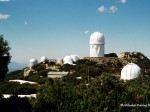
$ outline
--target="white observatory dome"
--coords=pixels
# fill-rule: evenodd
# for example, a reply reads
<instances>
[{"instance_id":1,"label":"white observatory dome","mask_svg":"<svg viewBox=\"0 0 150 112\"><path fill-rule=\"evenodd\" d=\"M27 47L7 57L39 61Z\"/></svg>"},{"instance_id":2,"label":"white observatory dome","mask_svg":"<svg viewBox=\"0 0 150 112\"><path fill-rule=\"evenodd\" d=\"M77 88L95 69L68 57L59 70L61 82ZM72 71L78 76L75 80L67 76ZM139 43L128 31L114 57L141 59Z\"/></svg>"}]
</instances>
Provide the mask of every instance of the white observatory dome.
<instances>
[{"instance_id":1,"label":"white observatory dome","mask_svg":"<svg viewBox=\"0 0 150 112\"><path fill-rule=\"evenodd\" d=\"M29 64L30 68L34 65L38 63L37 59L30 59Z\"/></svg>"},{"instance_id":2,"label":"white observatory dome","mask_svg":"<svg viewBox=\"0 0 150 112\"><path fill-rule=\"evenodd\" d=\"M79 60L79 57L76 55L71 55L72 58L75 63L77 60Z\"/></svg>"},{"instance_id":3,"label":"white observatory dome","mask_svg":"<svg viewBox=\"0 0 150 112\"><path fill-rule=\"evenodd\" d=\"M73 65L73 58L70 56L65 56L63 60L64 62L64 64L69 64Z\"/></svg>"},{"instance_id":4,"label":"white observatory dome","mask_svg":"<svg viewBox=\"0 0 150 112\"><path fill-rule=\"evenodd\" d=\"M130 63L125 66L124 67L121 72L121 79L126 80L134 79L135 78L139 77L139 76L141 72L141 68L137 65L134 63Z\"/></svg>"},{"instance_id":5,"label":"white observatory dome","mask_svg":"<svg viewBox=\"0 0 150 112\"><path fill-rule=\"evenodd\" d=\"M105 39L103 34L99 32L95 32L91 35L90 40L90 57L104 57L105 48L104 44L105 46Z\"/></svg>"},{"instance_id":6,"label":"white observatory dome","mask_svg":"<svg viewBox=\"0 0 150 112\"><path fill-rule=\"evenodd\" d=\"M28 62L33 63L37 63L38 62L37 59L30 59L30 61Z\"/></svg>"},{"instance_id":7,"label":"white observatory dome","mask_svg":"<svg viewBox=\"0 0 150 112\"><path fill-rule=\"evenodd\" d=\"M105 44L105 39L103 34L99 32L95 32L91 35L90 40L90 44Z\"/></svg>"},{"instance_id":8,"label":"white observatory dome","mask_svg":"<svg viewBox=\"0 0 150 112\"><path fill-rule=\"evenodd\" d=\"M42 56L40 60L40 62L45 62L47 59L47 57L43 56Z\"/></svg>"}]
</instances>

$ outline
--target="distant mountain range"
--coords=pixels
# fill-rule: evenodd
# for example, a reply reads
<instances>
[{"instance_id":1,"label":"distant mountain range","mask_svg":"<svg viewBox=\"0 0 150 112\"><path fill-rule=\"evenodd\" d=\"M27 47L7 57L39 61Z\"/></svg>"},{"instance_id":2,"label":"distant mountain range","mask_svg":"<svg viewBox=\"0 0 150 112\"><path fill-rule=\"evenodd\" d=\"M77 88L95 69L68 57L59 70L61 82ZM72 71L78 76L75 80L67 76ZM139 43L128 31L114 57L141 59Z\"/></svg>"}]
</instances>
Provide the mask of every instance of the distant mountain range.
<instances>
[{"instance_id":1,"label":"distant mountain range","mask_svg":"<svg viewBox=\"0 0 150 112\"><path fill-rule=\"evenodd\" d=\"M28 67L28 64L20 63L15 62L11 62L8 66L9 72L16 71L17 70L21 70L26 67Z\"/></svg>"}]
</instances>

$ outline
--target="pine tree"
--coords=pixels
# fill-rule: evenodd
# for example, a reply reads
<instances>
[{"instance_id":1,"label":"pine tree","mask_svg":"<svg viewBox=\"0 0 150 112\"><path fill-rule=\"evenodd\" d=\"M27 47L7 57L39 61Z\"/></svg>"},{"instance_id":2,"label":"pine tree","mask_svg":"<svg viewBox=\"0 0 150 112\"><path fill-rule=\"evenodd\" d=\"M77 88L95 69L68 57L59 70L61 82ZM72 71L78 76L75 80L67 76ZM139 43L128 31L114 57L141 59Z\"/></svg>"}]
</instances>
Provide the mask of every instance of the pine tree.
<instances>
[{"instance_id":1,"label":"pine tree","mask_svg":"<svg viewBox=\"0 0 150 112\"><path fill-rule=\"evenodd\" d=\"M4 79L4 78L8 71L8 64L9 64L11 59L10 52L11 48L10 48L8 43L7 40L4 39L3 35L0 35L0 79Z\"/></svg>"}]
</instances>

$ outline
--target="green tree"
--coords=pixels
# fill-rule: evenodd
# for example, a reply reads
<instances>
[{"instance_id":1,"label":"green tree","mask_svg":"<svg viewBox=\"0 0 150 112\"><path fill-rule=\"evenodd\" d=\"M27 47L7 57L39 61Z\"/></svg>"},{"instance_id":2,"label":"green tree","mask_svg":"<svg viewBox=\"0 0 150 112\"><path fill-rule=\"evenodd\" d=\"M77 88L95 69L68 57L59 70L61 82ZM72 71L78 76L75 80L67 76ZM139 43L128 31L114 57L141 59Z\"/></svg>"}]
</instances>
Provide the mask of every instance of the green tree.
<instances>
[{"instance_id":1,"label":"green tree","mask_svg":"<svg viewBox=\"0 0 150 112\"><path fill-rule=\"evenodd\" d=\"M33 69L39 72L39 71L44 70L45 70L45 64L39 63L34 65L33 64L32 69Z\"/></svg>"},{"instance_id":2,"label":"green tree","mask_svg":"<svg viewBox=\"0 0 150 112\"><path fill-rule=\"evenodd\" d=\"M8 71L8 65L10 62L11 58L10 54L10 50L11 48L9 46L8 42L4 39L3 35L0 35L0 79L3 79L7 73Z\"/></svg>"},{"instance_id":3,"label":"green tree","mask_svg":"<svg viewBox=\"0 0 150 112\"><path fill-rule=\"evenodd\" d=\"M90 110L90 112L95 111L93 112L98 111L107 112L118 112L120 108L120 104L123 102L122 99L122 94L124 93L125 89L125 87L122 82L113 75L114 74L103 73L102 75L90 81L90 83L89 88L87 92L88 98L88 110ZM95 96L92 96L93 95Z\"/></svg>"},{"instance_id":4,"label":"green tree","mask_svg":"<svg viewBox=\"0 0 150 112\"><path fill-rule=\"evenodd\" d=\"M64 65L60 67L60 71L69 71L70 72L75 70L75 66L73 65L68 64L64 64Z\"/></svg>"}]
</instances>

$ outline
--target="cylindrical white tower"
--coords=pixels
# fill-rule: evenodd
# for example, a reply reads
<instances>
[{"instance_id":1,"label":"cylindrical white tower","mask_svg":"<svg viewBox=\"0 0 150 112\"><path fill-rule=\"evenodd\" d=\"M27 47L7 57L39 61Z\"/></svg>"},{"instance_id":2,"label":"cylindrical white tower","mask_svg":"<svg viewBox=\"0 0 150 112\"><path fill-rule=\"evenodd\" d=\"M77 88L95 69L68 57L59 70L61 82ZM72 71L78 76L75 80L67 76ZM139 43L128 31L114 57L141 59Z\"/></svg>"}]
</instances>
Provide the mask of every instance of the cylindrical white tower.
<instances>
[{"instance_id":1,"label":"cylindrical white tower","mask_svg":"<svg viewBox=\"0 0 150 112\"><path fill-rule=\"evenodd\" d=\"M99 32L95 32L91 35L90 40L90 57L104 57L104 53L105 47L104 48L105 43L105 39L103 34Z\"/></svg>"}]
</instances>

